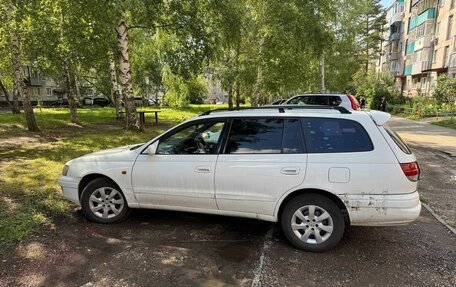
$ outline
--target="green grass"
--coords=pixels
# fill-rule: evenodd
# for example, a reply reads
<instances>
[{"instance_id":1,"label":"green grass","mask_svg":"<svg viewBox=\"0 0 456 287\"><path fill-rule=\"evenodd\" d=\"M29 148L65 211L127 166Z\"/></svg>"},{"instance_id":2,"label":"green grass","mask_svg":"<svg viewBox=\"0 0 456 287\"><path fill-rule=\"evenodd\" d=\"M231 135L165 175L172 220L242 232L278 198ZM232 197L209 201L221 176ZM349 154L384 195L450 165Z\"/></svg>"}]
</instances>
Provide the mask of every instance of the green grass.
<instances>
[{"instance_id":1,"label":"green grass","mask_svg":"<svg viewBox=\"0 0 456 287\"><path fill-rule=\"evenodd\" d=\"M454 120L446 120L436 121L432 122L432 124L440 126L449 128L456 129L456 119L452 119Z\"/></svg>"},{"instance_id":2,"label":"green grass","mask_svg":"<svg viewBox=\"0 0 456 287\"><path fill-rule=\"evenodd\" d=\"M429 204L429 200L424 196L420 195L420 201L425 204Z\"/></svg>"},{"instance_id":3,"label":"green grass","mask_svg":"<svg viewBox=\"0 0 456 287\"><path fill-rule=\"evenodd\" d=\"M202 105L178 109L163 109L159 116L159 126L152 123L152 117L148 117L148 123L144 128L144 132L127 132L123 130L124 121L115 119L115 111L111 108L80 109L78 112L82 127L69 123L69 111L65 109L35 109L37 121L41 129L41 133L29 133L26 129L23 114L16 115L0 113L0 253L4 252L8 246L32 234L53 226L54 221L66 218L71 220L71 205L63 198L57 181L65 162L73 158L98 150L147 141L177 123L215 107L208 105Z\"/></svg>"}]
</instances>

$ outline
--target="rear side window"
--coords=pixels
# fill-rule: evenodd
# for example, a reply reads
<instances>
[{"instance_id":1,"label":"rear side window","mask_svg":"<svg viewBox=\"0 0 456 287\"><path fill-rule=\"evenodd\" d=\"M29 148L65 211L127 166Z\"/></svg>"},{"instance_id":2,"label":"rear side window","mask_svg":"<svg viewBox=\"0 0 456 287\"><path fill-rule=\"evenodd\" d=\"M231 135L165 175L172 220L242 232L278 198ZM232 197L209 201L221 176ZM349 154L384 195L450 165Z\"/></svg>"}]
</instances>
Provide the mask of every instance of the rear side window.
<instances>
[{"instance_id":1,"label":"rear side window","mask_svg":"<svg viewBox=\"0 0 456 287\"><path fill-rule=\"evenodd\" d=\"M308 118L302 120L307 149L309 153L330 153L353 152L364 152L373 150L373 145L369 136L363 127L355 121L342 119L322 118Z\"/></svg>"},{"instance_id":2,"label":"rear side window","mask_svg":"<svg viewBox=\"0 0 456 287\"><path fill-rule=\"evenodd\" d=\"M259 119L234 119L232 123L225 150L225 153L234 154L257 154L304 153L304 142L302 136L301 128L299 120L295 119L277 119L261 118Z\"/></svg>"},{"instance_id":3,"label":"rear side window","mask_svg":"<svg viewBox=\"0 0 456 287\"><path fill-rule=\"evenodd\" d=\"M412 154L412 152L409 148L397 133L393 130L387 125L383 125L383 126L385 130L395 143L404 153L408 154Z\"/></svg>"}]
</instances>

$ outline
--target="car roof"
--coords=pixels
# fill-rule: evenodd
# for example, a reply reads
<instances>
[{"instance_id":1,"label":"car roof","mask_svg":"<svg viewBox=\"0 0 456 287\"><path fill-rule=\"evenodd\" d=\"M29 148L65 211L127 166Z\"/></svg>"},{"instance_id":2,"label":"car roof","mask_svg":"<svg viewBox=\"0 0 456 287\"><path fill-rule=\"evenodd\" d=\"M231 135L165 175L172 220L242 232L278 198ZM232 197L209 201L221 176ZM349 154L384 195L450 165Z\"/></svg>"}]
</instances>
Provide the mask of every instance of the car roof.
<instances>
[{"instance_id":1,"label":"car roof","mask_svg":"<svg viewBox=\"0 0 456 287\"><path fill-rule=\"evenodd\" d=\"M279 109L280 105L276 107L271 107L271 109L266 108L258 109L250 109L227 111L216 111L216 110L209 114L205 115L204 114L191 119L192 120L199 119L222 118L245 117L305 117L318 117L339 118L354 119L369 116L366 112L362 111L348 111L348 113L341 113L339 110L330 108L324 109L314 109L310 108L302 109L285 109L282 113Z\"/></svg>"}]
</instances>

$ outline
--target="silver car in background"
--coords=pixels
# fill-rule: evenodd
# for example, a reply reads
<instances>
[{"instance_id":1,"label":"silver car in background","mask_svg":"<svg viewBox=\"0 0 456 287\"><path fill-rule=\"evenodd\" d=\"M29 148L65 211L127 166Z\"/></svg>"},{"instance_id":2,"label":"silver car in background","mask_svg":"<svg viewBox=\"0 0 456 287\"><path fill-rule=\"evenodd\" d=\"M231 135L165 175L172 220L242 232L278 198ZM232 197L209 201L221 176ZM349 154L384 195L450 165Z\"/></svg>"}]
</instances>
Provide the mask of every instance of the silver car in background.
<instances>
[{"instance_id":1,"label":"silver car in background","mask_svg":"<svg viewBox=\"0 0 456 287\"><path fill-rule=\"evenodd\" d=\"M340 106L345 108L348 110L358 110L359 105L357 100L353 95L341 94L302 94L293 97L289 99L282 103L282 105L308 105L331 106Z\"/></svg>"}]
</instances>

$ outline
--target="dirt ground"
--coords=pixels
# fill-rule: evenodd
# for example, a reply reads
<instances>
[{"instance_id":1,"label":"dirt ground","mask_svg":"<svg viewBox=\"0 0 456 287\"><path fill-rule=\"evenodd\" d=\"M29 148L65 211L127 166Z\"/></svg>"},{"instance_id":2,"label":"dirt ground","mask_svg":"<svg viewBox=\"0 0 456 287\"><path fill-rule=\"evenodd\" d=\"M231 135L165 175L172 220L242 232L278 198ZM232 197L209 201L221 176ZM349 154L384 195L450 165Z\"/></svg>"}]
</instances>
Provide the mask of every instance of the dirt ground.
<instances>
[{"instance_id":1,"label":"dirt ground","mask_svg":"<svg viewBox=\"0 0 456 287\"><path fill-rule=\"evenodd\" d=\"M336 249L322 254L305 253L289 246L276 226L267 223L253 220L173 212L140 210L133 213L127 221L116 225L101 225L89 223L80 218L76 221L58 223L55 231L32 237L23 242L3 258L0 264L0 286L318 286L377 286L381 285L412 286L456 286L456 237L424 210L417 221L407 226L389 227L352 227Z\"/></svg>"},{"instance_id":2,"label":"dirt ground","mask_svg":"<svg viewBox=\"0 0 456 287\"><path fill-rule=\"evenodd\" d=\"M11 249L0 258L0 286L234 286L452 286L456 286L456 236L434 218L427 210L423 209L418 220L405 226L389 227L353 227L348 230L340 244L333 250L320 254L302 252L289 245L276 225L254 220L176 212L147 210L135 210L127 221L115 225L100 225L86 222L75 209L75 220L60 221L37 235L30 237ZM456 159L427 146L414 143L413 147L422 168L422 179L419 185L419 193L428 200L431 207L448 222L455 222L456 200Z\"/></svg>"}]
</instances>

